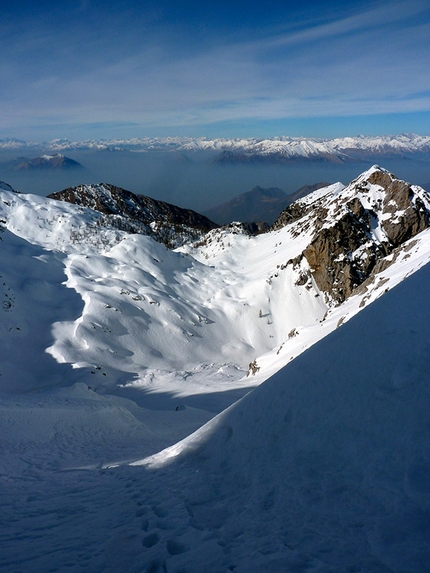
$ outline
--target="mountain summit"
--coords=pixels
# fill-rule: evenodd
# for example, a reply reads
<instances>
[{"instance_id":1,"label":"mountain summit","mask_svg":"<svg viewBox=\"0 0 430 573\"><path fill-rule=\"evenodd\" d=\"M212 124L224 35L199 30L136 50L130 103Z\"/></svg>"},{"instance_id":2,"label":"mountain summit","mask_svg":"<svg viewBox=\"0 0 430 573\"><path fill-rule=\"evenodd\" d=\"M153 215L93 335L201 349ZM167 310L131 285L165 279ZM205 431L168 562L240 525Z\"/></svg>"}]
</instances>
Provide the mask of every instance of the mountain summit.
<instances>
[{"instance_id":1,"label":"mountain summit","mask_svg":"<svg viewBox=\"0 0 430 573\"><path fill-rule=\"evenodd\" d=\"M392 253L406 241L428 227L430 220L430 197L423 189L400 180L386 170L374 166L344 188L329 187L311 194L287 207L273 225L274 231L288 225L294 235L310 232L309 244L292 263L298 268L305 259L309 269L302 276L311 276L321 290L338 303L343 301L360 285L369 278L375 268L380 269L379 260ZM390 264L386 259L384 265Z\"/></svg>"},{"instance_id":2,"label":"mountain summit","mask_svg":"<svg viewBox=\"0 0 430 573\"><path fill-rule=\"evenodd\" d=\"M46 154L32 159L29 159L25 157L20 157L12 161L8 162L4 165L9 171L16 172L52 171L77 170L84 170L84 167L78 162L59 153L56 153L51 155Z\"/></svg>"}]
</instances>

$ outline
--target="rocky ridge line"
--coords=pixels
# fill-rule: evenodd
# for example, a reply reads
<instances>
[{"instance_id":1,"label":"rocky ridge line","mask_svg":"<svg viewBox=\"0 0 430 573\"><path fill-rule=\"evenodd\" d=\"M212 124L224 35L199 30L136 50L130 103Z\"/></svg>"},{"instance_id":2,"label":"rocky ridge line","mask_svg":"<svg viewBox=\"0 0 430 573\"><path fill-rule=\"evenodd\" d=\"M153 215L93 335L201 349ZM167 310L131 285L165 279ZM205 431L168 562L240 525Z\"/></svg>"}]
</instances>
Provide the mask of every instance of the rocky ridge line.
<instances>
[{"instance_id":1,"label":"rocky ridge line","mask_svg":"<svg viewBox=\"0 0 430 573\"><path fill-rule=\"evenodd\" d=\"M298 257L289 261L300 273L300 285L312 279L319 289L324 292L328 303L340 304L360 286L371 278L376 269L381 269L381 260L400 248L408 240L430 226L430 197L424 189L401 180L379 166L374 166L345 187L333 186L311 194L287 207L270 229L277 230L289 224L293 237L308 231L311 237L309 244ZM385 259L386 267L391 262Z\"/></svg>"},{"instance_id":2,"label":"rocky ridge line","mask_svg":"<svg viewBox=\"0 0 430 573\"><path fill-rule=\"evenodd\" d=\"M130 233L138 233L148 235L172 249L186 242L197 240L209 231L219 226L207 218L190 209L184 209L171 204L142 195L138 195L110 184L101 183L71 187L59 192L48 195L48 198L64 201L81 206L88 207L105 215L108 223Z\"/></svg>"}]
</instances>

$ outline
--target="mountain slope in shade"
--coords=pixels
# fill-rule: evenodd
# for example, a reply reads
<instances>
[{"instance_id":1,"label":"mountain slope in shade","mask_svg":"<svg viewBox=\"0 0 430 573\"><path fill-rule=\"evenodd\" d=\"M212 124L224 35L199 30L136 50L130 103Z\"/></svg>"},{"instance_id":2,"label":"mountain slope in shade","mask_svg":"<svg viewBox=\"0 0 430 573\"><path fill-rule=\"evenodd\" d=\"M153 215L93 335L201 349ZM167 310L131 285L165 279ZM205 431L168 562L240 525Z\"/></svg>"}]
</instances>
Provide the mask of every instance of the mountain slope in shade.
<instances>
[{"instance_id":1,"label":"mountain slope in shade","mask_svg":"<svg viewBox=\"0 0 430 573\"><path fill-rule=\"evenodd\" d=\"M176 570L198 564L205 571L225 570L281 573L298 570L329 572L363 571L374 573L426 573L430 559L430 387L428 374L430 327L428 292L430 269L428 265L280 371L269 380L181 443L141 462L146 467L162 469L151 475L154 507L164 502L166 520L177 518L175 546L183 548L182 554L169 552L169 532L153 529L152 534L158 534L158 543L149 549L147 558ZM152 510L148 509L144 518L151 520Z\"/></svg>"},{"instance_id":2,"label":"mountain slope in shade","mask_svg":"<svg viewBox=\"0 0 430 573\"><path fill-rule=\"evenodd\" d=\"M14 190L11 185L3 181L0 181L0 190L3 190L13 192Z\"/></svg>"},{"instance_id":3,"label":"mountain slope in shade","mask_svg":"<svg viewBox=\"0 0 430 573\"><path fill-rule=\"evenodd\" d=\"M78 162L59 153L51 155L44 155L31 159L25 157L21 157L3 164L3 167L12 172L24 172L47 171L81 170L85 168Z\"/></svg>"},{"instance_id":4,"label":"mountain slope in shade","mask_svg":"<svg viewBox=\"0 0 430 573\"><path fill-rule=\"evenodd\" d=\"M205 212L206 216L220 224L228 224L234 221L247 222L258 222L263 221L269 224L273 224L281 212L287 206L301 197L319 188L330 185L327 183L318 183L313 185L307 185L302 187L292 194L288 195L279 188L263 188L259 186L254 187L251 191L241 194L229 201L211 209Z\"/></svg>"}]
</instances>

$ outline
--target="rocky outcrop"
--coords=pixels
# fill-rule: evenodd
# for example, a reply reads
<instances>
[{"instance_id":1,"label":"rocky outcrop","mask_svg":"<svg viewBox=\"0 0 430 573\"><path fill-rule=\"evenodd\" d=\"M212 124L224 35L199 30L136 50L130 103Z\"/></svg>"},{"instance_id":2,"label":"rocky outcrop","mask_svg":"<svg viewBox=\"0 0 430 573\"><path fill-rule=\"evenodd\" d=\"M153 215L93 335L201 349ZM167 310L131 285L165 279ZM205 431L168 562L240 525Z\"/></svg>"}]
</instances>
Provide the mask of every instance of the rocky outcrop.
<instances>
[{"instance_id":1,"label":"rocky outcrop","mask_svg":"<svg viewBox=\"0 0 430 573\"><path fill-rule=\"evenodd\" d=\"M320 290L324 292L328 302L339 304L352 294L355 290L372 276L376 268L380 268L382 259L430 225L430 197L423 189L400 180L384 169L374 166L345 188L326 192L318 192L289 206L273 225L274 230L290 224L292 236L298 236L303 233L311 233L310 241L299 256L289 262L303 274L303 261L307 262L308 272Z\"/></svg>"},{"instance_id":2,"label":"rocky outcrop","mask_svg":"<svg viewBox=\"0 0 430 573\"><path fill-rule=\"evenodd\" d=\"M110 184L101 183L97 185L91 184L68 188L60 192L48 195L49 198L64 201L93 209L102 213L106 216L117 220L121 229L128 232L148 234L158 241L169 247L176 247L185 242L198 240L203 235L218 226L207 218L192 210L186 209L145 196L136 194Z\"/></svg>"},{"instance_id":3,"label":"rocky outcrop","mask_svg":"<svg viewBox=\"0 0 430 573\"><path fill-rule=\"evenodd\" d=\"M387 237L393 246L397 246L419 233L429 226L429 212L424 202L415 192L413 188L410 184L400 180L392 178L387 172L383 172L379 170L372 173L368 179L368 184L381 186L385 192L382 207L382 227Z\"/></svg>"},{"instance_id":4,"label":"rocky outcrop","mask_svg":"<svg viewBox=\"0 0 430 573\"><path fill-rule=\"evenodd\" d=\"M312 209L312 206L307 205L303 204L299 201L294 202L285 209L282 212L274 223L271 228L273 230L277 230L283 228L283 227L301 219Z\"/></svg>"},{"instance_id":5,"label":"rocky outcrop","mask_svg":"<svg viewBox=\"0 0 430 573\"><path fill-rule=\"evenodd\" d=\"M378 259L388 254L389 250L384 243L380 244L369 240L369 223L366 216L360 218L350 212L331 227L321 229L309 245L302 253L308 263L313 277L320 290L329 294L335 302L343 302L371 273Z\"/></svg>"}]
</instances>

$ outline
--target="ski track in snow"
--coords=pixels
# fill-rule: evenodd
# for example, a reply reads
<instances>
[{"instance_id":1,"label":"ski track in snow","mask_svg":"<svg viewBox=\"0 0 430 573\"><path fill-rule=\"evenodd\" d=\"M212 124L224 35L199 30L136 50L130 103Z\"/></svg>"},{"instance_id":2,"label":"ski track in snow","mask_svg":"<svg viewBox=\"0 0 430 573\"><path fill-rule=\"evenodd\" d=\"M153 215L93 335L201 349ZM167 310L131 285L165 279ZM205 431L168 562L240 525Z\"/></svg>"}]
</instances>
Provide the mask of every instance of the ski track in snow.
<instances>
[{"instance_id":1,"label":"ski track in snow","mask_svg":"<svg viewBox=\"0 0 430 573\"><path fill-rule=\"evenodd\" d=\"M430 457L428 434L428 319L426 285L429 279L430 230L409 241L392 265L380 273L366 292L351 297L339 307L328 309L314 284L311 289L296 287L291 269L279 268L302 251L309 235L292 241L288 229L253 238L223 231L211 233L207 245L171 252L145 236L126 236L115 230L96 229L97 213L37 197L16 195L5 189L0 210L8 228L0 234L1 289L0 436L0 571L6 573L67 572L194 573L211 572L427 573L430 560ZM247 364L256 358L259 369L254 376L246 377Z\"/></svg>"}]
</instances>

